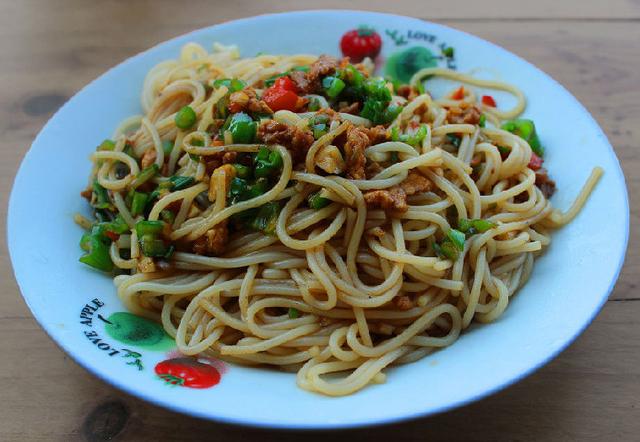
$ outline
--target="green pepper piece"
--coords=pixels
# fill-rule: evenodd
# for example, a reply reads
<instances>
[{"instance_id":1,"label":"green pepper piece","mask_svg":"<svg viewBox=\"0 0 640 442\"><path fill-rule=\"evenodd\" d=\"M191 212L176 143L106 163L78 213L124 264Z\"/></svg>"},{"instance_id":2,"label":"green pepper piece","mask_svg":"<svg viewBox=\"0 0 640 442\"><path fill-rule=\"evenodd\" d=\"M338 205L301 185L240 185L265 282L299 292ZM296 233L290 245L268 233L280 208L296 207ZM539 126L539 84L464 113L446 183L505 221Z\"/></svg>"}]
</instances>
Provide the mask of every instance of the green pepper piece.
<instances>
[{"instance_id":1,"label":"green pepper piece","mask_svg":"<svg viewBox=\"0 0 640 442\"><path fill-rule=\"evenodd\" d=\"M275 231L280 208L279 204L276 202L270 202L261 206L257 214L251 223L251 227L255 230L264 232L265 234L272 235Z\"/></svg>"},{"instance_id":2,"label":"green pepper piece","mask_svg":"<svg viewBox=\"0 0 640 442\"><path fill-rule=\"evenodd\" d=\"M250 116L243 112L241 112L233 115L230 120L229 127L234 143L243 144L253 143L257 129L257 125Z\"/></svg>"},{"instance_id":3,"label":"green pepper piece","mask_svg":"<svg viewBox=\"0 0 640 442\"><path fill-rule=\"evenodd\" d=\"M87 252L79 258L79 261L90 266L103 271L108 272L112 271L114 266L109 254L109 249L111 241L108 237L104 236L104 226L94 225L92 228L90 233L85 233L82 237L80 243L80 247Z\"/></svg>"},{"instance_id":4,"label":"green pepper piece","mask_svg":"<svg viewBox=\"0 0 640 442\"><path fill-rule=\"evenodd\" d=\"M283 162L280 153L274 150L272 151L265 147L261 147L255 159L254 175L259 178L269 177L281 169Z\"/></svg>"},{"instance_id":5,"label":"green pepper piece","mask_svg":"<svg viewBox=\"0 0 640 442\"><path fill-rule=\"evenodd\" d=\"M528 119L515 119L505 122L501 127L502 129L512 133L527 141L534 153L541 157L544 155L544 149L541 144L537 134L534 122Z\"/></svg>"},{"instance_id":6,"label":"green pepper piece","mask_svg":"<svg viewBox=\"0 0 640 442\"><path fill-rule=\"evenodd\" d=\"M145 235L155 235L160 233L163 231L165 224L163 221L159 221L141 220L136 223L135 227L138 238L142 238Z\"/></svg>"},{"instance_id":7,"label":"green pepper piece","mask_svg":"<svg viewBox=\"0 0 640 442\"><path fill-rule=\"evenodd\" d=\"M454 261L458 259L459 253L455 245L449 241L445 241L441 244L434 243L433 246L435 251L437 255L443 258L450 259Z\"/></svg>"},{"instance_id":8,"label":"green pepper piece","mask_svg":"<svg viewBox=\"0 0 640 442\"><path fill-rule=\"evenodd\" d=\"M93 188L93 192L96 197L94 202L93 207L97 209L101 209L114 210L114 207L110 200L107 190L102 186L101 186L97 180L94 180L92 188Z\"/></svg>"},{"instance_id":9,"label":"green pepper piece","mask_svg":"<svg viewBox=\"0 0 640 442\"><path fill-rule=\"evenodd\" d=\"M97 148L98 151L113 151L115 147L115 142L109 139L105 139Z\"/></svg>"},{"instance_id":10,"label":"green pepper piece","mask_svg":"<svg viewBox=\"0 0 640 442\"><path fill-rule=\"evenodd\" d=\"M449 239L454 246L460 251L464 251L465 238L466 240L465 234L455 229L449 229L446 234L447 239Z\"/></svg>"},{"instance_id":11,"label":"green pepper piece","mask_svg":"<svg viewBox=\"0 0 640 442\"><path fill-rule=\"evenodd\" d=\"M319 99L315 97L312 97L309 102L308 105L308 110L311 111L316 111L320 109L321 107Z\"/></svg>"},{"instance_id":12,"label":"green pepper piece","mask_svg":"<svg viewBox=\"0 0 640 442\"><path fill-rule=\"evenodd\" d=\"M382 119L384 124L388 124L394 121L398 115L399 115L402 110L402 106L393 105L389 105L384 111L382 115Z\"/></svg>"},{"instance_id":13,"label":"green pepper piece","mask_svg":"<svg viewBox=\"0 0 640 442\"><path fill-rule=\"evenodd\" d=\"M176 113L175 118L175 123L178 128L185 130L191 128L195 124L197 117L194 109L187 105L183 107Z\"/></svg>"},{"instance_id":14,"label":"green pepper piece","mask_svg":"<svg viewBox=\"0 0 640 442\"><path fill-rule=\"evenodd\" d=\"M297 309L293 308L289 308L288 311L288 317L291 319L295 319L299 317L300 313Z\"/></svg>"},{"instance_id":15,"label":"green pepper piece","mask_svg":"<svg viewBox=\"0 0 640 442\"><path fill-rule=\"evenodd\" d=\"M165 244L163 240L158 238L152 234L145 234L140 238L140 242L141 250L144 256L151 257L165 257L169 251L169 247Z\"/></svg>"},{"instance_id":16,"label":"green pepper piece","mask_svg":"<svg viewBox=\"0 0 640 442\"><path fill-rule=\"evenodd\" d=\"M356 68L350 63L345 70L347 81L351 86L358 88L362 87L365 81L364 75Z\"/></svg>"},{"instance_id":17,"label":"green pepper piece","mask_svg":"<svg viewBox=\"0 0 640 442\"><path fill-rule=\"evenodd\" d=\"M321 124L317 124L312 126L312 130L314 138L318 139L327 133L327 125L323 123Z\"/></svg>"},{"instance_id":18,"label":"green pepper piece","mask_svg":"<svg viewBox=\"0 0 640 442\"><path fill-rule=\"evenodd\" d=\"M227 87L229 92L236 92L244 89L247 85L245 82L239 79L218 79L213 81L213 87L217 89L223 86Z\"/></svg>"},{"instance_id":19,"label":"green pepper piece","mask_svg":"<svg viewBox=\"0 0 640 442\"><path fill-rule=\"evenodd\" d=\"M365 92L369 99L385 102L387 103L391 101L391 93L387 86L387 82L383 79L379 77L375 77L366 80L364 86Z\"/></svg>"},{"instance_id":20,"label":"green pepper piece","mask_svg":"<svg viewBox=\"0 0 640 442\"><path fill-rule=\"evenodd\" d=\"M163 221L169 225L173 224L173 223L175 219L175 214L171 210L165 209L160 212L160 217Z\"/></svg>"},{"instance_id":21,"label":"green pepper piece","mask_svg":"<svg viewBox=\"0 0 640 442\"><path fill-rule=\"evenodd\" d=\"M234 163L233 166L235 170L236 174L237 177L245 179L249 177L251 173L251 169L248 167L244 165L238 163Z\"/></svg>"},{"instance_id":22,"label":"green pepper piece","mask_svg":"<svg viewBox=\"0 0 640 442\"><path fill-rule=\"evenodd\" d=\"M180 176L176 175L169 178L169 182L173 184L171 190L177 191L178 190L182 190L192 185L195 181L194 177L184 176Z\"/></svg>"},{"instance_id":23,"label":"green pepper piece","mask_svg":"<svg viewBox=\"0 0 640 442\"><path fill-rule=\"evenodd\" d=\"M414 147L419 145L423 141L427 134L427 128L424 124L420 126L420 128L413 134L408 136L406 142Z\"/></svg>"},{"instance_id":24,"label":"green pepper piece","mask_svg":"<svg viewBox=\"0 0 640 442\"><path fill-rule=\"evenodd\" d=\"M134 190L155 176L159 171L159 166L155 163L147 167L138 173L135 178L131 183L130 187Z\"/></svg>"},{"instance_id":25,"label":"green pepper piece","mask_svg":"<svg viewBox=\"0 0 640 442\"><path fill-rule=\"evenodd\" d=\"M478 233L483 233L492 228L496 227L496 224L487 220L481 219L467 219L463 218L458 221L458 230L467 234L472 235Z\"/></svg>"},{"instance_id":26,"label":"green pepper piece","mask_svg":"<svg viewBox=\"0 0 640 442\"><path fill-rule=\"evenodd\" d=\"M478 126L479 124L479 126L484 128L486 125L486 116L485 114L481 114L479 118Z\"/></svg>"},{"instance_id":27,"label":"green pepper piece","mask_svg":"<svg viewBox=\"0 0 640 442\"><path fill-rule=\"evenodd\" d=\"M332 202L327 198L320 196L320 190L311 194L307 198L308 204L310 208L318 210L327 206Z\"/></svg>"},{"instance_id":28,"label":"green pepper piece","mask_svg":"<svg viewBox=\"0 0 640 442\"><path fill-rule=\"evenodd\" d=\"M339 78L331 76L327 76L322 80L322 84L326 95L331 98L334 98L338 96L346 86L345 82Z\"/></svg>"},{"instance_id":29,"label":"green pepper piece","mask_svg":"<svg viewBox=\"0 0 640 442\"><path fill-rule=\"evenodd\" d=\"M131 215L134 217L143 213L149 199L149 194L145 193L134 191L132 199L131 208Z\"/></svg>"}]
</instances>

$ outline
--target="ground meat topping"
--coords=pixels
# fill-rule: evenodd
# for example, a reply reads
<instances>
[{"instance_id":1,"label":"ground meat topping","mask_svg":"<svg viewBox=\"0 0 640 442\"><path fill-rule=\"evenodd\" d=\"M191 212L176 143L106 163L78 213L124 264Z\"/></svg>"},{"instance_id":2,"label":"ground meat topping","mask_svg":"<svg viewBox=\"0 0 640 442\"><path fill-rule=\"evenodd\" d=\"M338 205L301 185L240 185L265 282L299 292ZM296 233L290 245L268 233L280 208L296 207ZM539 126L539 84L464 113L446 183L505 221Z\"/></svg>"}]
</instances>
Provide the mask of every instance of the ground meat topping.
<instances>
[{"instance_id":1,"label":"ground meat topping","mask_svg":"<svg viewBox=\"0 0 640 442\"><path fill-rule=\"evenodd\" d=\"M304 94L315 93L321 90L321 78L325 76L333 74L339 65L339 61L335 58L328 55L321 55L310 67L307 72L297 71L292 72L289 76L296 85L299 92Z\"/></svg>"},{"instance_id":2,"label":"ground meat topping","mask_svg":"<svg viewBox=\"0 0 640 442\"><path fill-rule=\"evenodd\" d=\"M366 169L365 170L365 174L367 179L371 179L383 170L382 166L377 162L373 161L367 161Z\"/></svg>"},{"instance_id":3,"label":"ground meat topping","mask_svg":"<svg viewBox=\"0 0 640 442\"><path fill-rule=\"evenodd\" d=\"M228 233L227 218L210 229L201 237L194 241L192 248L193 252L200 255L216 256L223 253L228 240Z\"/></svg>"},{"instance_id":4,"label":"ground meat topping","mask_svg":"<svg viewBox=\"0 0 640 442\"><path fill-rule=\"evenodd\" d=\"M398 296L393 299L393 302L398 309L401 310L408 310L414 307L414 304L410 297L406 295L401 295L403 296Z\"/></svg>"},{"instance_id":5,"label":"ground meat topping","mask_svg":"<svg viewBox=\"0 0 640 442\"><path fill-rule=\"evenodd\" d=\"M347 129L346 141L344 145L344 150L347 167L347 177L351 179L366 179L365 171L366 159L364 152L366 148L370 145L369 137L365 131L358 127L352 126Z\"/></svg>"},{"instance_id":6,"label":"ground meat topping","mask_svg":"<svg viewBox=\"0 0 640 442\"><path fill-rule=\"evenodd\" d=\"M408 208L406 200L406 194L402 188L398 186L394 186L390 188L382 190L374 190L364 193L364 198L365 202L369 208L381 208L386 211L399 212L406 212Z\"/></svg>"},{"instance_id":7,"label":"ground meat topping","mask_svg":"<svg viewBox=\"0 0 640 442\"><path fill-rule=\"evenodd\" d=\"M237 158L238 154L237 152L219 152L207 156L207 161L205 164L207 173L211 173L212 171L225 164L230 164L235 163Z\"/></svg>"},{"instance_id":8,"label":"ground meat topping","mask_svg":"<svg viewBox=\"0 0 640 442\"><path fill-rule=\"evenodd\" d=\"M260 125L258 129L258 138L263 142L267 144L278 144L287 148L290 152L293 158L294 164L299 161L303 161L309 148L315 140L311 131L301 129L282 123L277 122L273 120L267 120Z\"/></svg>"},{"instance_id":9,"label":"ground meat topping","mask_svg":"<svg viewBox=\"0 0 640 442\"><path fill-rule=\"evenodd\" d=\"M265 102L258 99L255 91L252 87L248 87L240 91L234 92L230 95L228 108L231 113L243 112L247 112L263 114L272 114L273 112Z\"/></svg>"},{"instance_id":10,"label":"ground meat topping","mask_svg":"<svg viewBox=\"0 0 640 442\"><path fill-rule=\"evenodd\" d=\"M359 115L360 106L360 102L354 102L350 104L345 104L341 107L339 108L339 112L344 113L355 115Z\"/></svg>"},{"instance_id":11,"label":"ground meat topping","mask_svg":"<svg viewBox=\"0 0 640 442\"><path fill-rule=\"evenodd\" d=\"M480 119L481 113L479 109L475 106L462 102L458 106L452 107L448 110L447 117L448 122L452 124L478 124Z\"/></svg>"},{"instance_id":12,"label":"ground meat topping","mask_svg":"<svg viewBox=\"0 0 640 442\"><path fill-rule=\"evenodd\" d=\"M381 143L387 141L387 130L383 125L379 125L369 128L363 128L364 131L367 135L370 141L370 144L373 145Z\"/></svg>"},{"instance_id":13,"label":"ground meat topping","mask_svg":"<svg viewBox=\"0 0 640 442\"><path fill-rule=\"evenodd\" d=\"M400 186L407 196L413 195L419 193L430 191L432 187L432 182L421 174L414 171L410 171L406 179L400 183Z\"/></svg>"},{"instance_id":14,"label":"ground meat topping","mask_svg":"<svg viewBox=\"0 0 640 442\"><path fill-rule=\"evenodd\" d=\"M548 172L545 168L541 168L535 172L535 184L542 192L545 198L549 198L555 193L556 187L555 181L554 181L548 176Z\"/></svg>"}]
</instances>

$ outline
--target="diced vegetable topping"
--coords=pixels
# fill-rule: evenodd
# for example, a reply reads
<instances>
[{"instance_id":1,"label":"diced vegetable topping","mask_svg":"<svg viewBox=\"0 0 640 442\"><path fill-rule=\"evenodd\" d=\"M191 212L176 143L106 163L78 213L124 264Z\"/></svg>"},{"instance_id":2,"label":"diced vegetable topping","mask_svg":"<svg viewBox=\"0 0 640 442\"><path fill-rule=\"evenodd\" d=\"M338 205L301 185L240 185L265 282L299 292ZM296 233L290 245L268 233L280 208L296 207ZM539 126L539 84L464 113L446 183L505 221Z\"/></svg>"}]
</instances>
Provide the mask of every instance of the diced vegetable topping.
<instances>
[{"instance_id":1,"label":"diced vegetable topping","mask_svg":"<svg viewBox=\"0 0 640 442\"><path fill-rule=\"evenodd\" d=\"M312 193L308 196L307 200L310 208L318 210L327 206L332 202L327 198L320 196L320 191Z\"/></svg>"},{"instance_id":2,"label":"diced vegetable topping","mask_svg":"<svg viewBox=\"0 0 640 442\"><path fill-rule=\"evenodd\" d=\"M229 92L235 92L239 91L243 89L247 86L245 82L239 79L218 79L213 81L213 87L217 89L223 86L227 87Z\"/></svg>"},{"instance_id":3,"label":"diced vegetable topping","mask_svg":"<svg viewBox=\"0 0 640 442\"><path fill-rule=\"evenodd\" d=\"M300 313L297 309L293 308L289 308L288 311L288 317L291 319L295 319L299 317Z\"/></svg>"},{"instance_id":4,"label":"diced vegetable topping","mask_svg":"<svg viewBox=\"0 0 640 442\"><path fill-rule=\"evenodd\" d=\"M254 173L257 178L265 178L273 175L281 169L283 164L283 161L278 151L272 151L265 147L261 147L255 159L255 164Z\"/></svg>"},{"instance_id":5,"label":"diced vegetable topping","mask_svg":"<svg viewBox=\"0 0 640 442\"><path fill-rule=\"evenodd\" d=\"M272 235L275 231L280 208L279 204L276 202L270 202L261 206L251 224L252 230L261 231L266 234Z\"/></svg>"},{"instance_id":6,"label":"diced vegetable topping","mask_svg":"<svg viewBox=\"0 0 640 442\"><path fill-rule=\"evenodd\" d=\"M159 171L159 166L155 163L147 167L138 173L134 179L131 183L131 189L135 189L151 179L156 176Z\"/></svg>"},{"instance_id":7,"label":"diced vegetable topping","mask_svg":"<svg viewBox=\"0 0 640 442\"><path fill-rule=\"evenodd\" d=\"M544 155L544 151L537 134L534 122L528 119L513 119L502 124L502 129L512 133L527 141L534 153L541 157Z\"/></svg>"},{"instance_id":8,"label":"diced vegetable topping","mask_svg":"<svg viewBox=\"0 0 640 442\"><path fill-rule=\"evenodd\" d=\"M467 219L463 218L458 221L458 230L466 234L471 235L478 233L483 233L492 228L496 227L496 225L488 220L480 219Z\"/></svg>"},{"instance_id":9,"label":"diced vegetable topping","mask_svg":"<svg viewBox=\"0 0 640 442\"><path fill-rule=\"evenodd\" d=\"M496 103L493 97L488 95L483 95L481 99L481 102L486 105L492 107L496 107Z\"/></svg>"},{"instance_id":10,"label":"diced vegetable topping","mask_svg":"<svg viewBox=\"0 0 640 442\"><path fill-rule=\"evenodd\" d=\"M97 148L98 151L113 151L115 147L115 142L109 139L105 139Z\"/></svg>"}]
</instances>

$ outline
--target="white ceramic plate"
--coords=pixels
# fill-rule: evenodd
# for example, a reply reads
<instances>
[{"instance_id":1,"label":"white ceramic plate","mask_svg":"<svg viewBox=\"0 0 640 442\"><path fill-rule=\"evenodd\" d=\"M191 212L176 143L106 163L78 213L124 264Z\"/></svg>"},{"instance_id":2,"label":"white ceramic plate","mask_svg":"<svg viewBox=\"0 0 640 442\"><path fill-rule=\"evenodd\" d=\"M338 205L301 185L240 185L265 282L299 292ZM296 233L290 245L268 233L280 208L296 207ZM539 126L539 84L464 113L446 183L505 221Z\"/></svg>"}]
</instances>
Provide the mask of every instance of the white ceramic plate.
<instances>
[{"instance_id":1,"label":"white ceramic plate","mask_svg":"<svg viewBox=\"0 0 640 442\"><path fill-rule=\"evenodd\" d=\"M132 394L168 408L204 418L251 425L297 428L344 427L387 422L439 412L486 396L526 376L559 353L589 324L611 291L623 261L628 235L628 204L624 180L618 161L603 132L585 109L562 86L529 63L496 46L471 35L439 25L405 17L365 12L319 11L260 16L199 30L159 45L118 65L84 88L57 112L37 137L19 169L11 196L8 221L8 242L16 278L31 311L50 336L81 365L109 383ZM72 222L72 214L88 210L78 193L85 187L90 169L89 155L124 117L140 112L139 96L145 73L158 62L177 56L182 45L192 40L210 48L214 41L239 45L243 55L252 56L261 51L269 53L339 53L340 35L364 23L373 27L383 36L383 50L378 64L403 51L404 68L429 63L429 54L440 57L442 47L455 47L453 59L437 58L433 62L484 77L509 81L525 91L528 101L526 115L534 119L546 150L545 162L559 189L551 201L560 208L567 208L594 166L602 166L606 173L577 220L554 234L550 249L537 261L530 281L513 299L505 314L494 324L472 327L457 343L418 362L388 370L388 381L343 398L329 398L297 389L294 374L213 363L222 376L219 385L204 389L168 386L154 372L157 362L173 358L172 344L150 324L141 323L123 313L110 278L78 263L81 229ZM506 98L496 95L499 104L508 105Z\"/></svg>"}]
</instances>

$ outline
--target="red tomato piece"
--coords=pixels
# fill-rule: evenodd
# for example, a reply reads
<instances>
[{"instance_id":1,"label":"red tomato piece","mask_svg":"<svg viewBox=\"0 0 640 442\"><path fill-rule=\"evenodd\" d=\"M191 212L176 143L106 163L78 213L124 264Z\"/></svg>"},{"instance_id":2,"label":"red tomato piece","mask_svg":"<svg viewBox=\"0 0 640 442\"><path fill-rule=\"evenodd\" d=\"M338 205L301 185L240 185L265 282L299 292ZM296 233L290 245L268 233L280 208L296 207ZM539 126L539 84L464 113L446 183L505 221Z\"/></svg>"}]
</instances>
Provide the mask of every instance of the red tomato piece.
<instances>
[{"instance_id":1,"label":"red tomato piece","mask_svg":"<svg viewBox=\"0 0 640 442\"><path fill-rule=\"evenodd\" d=\"M275 87L275 85L264 91L262 99L274 112L280 110L287 110L294 111L296 108L298 100L298 95L294 92L284 89Z\"/></svg>"},{"instance_id":2,"label":"red tomato piece","mask_svg":"<svg viewBox=\"0 0 640 442\"><path fill-rule=\"evenodd\" d=\"M496 103L493 97L492 96L484 95L483 95L481 99L482 103L488 106L495 107L496 107Z\"/></svg>"},{"instance_id":3,"label":"red tomato piece","mask_svg":"<svg viewBox=\"0 0 640 442\"><path fill-rule=\"evenodd\" d=\"M464 96L465 91L464 86L460 86L451 96L451 99L456 100L461 100L465 97Z\"/></svg>"},{"instance_id":4,"label":"red tomato piece","mask_svg":"<svg viewBox=\"0 0 640 442\"><path fill-rule=\"evenodd\" d=\"M288 76L284 76L276 79L272 87L278 89L282 89L287 90L293 92L297 92L297 88L294 82Z\"/></svg>"},{"instance_id":5,"label":"red tomato piece","mask_svg":"<svg viewBox=\"0 0 640 442\"><path fill-rule=\"evenodd\" d=\"M544 160L536 154L532 152L529 164L528 165L529 168L535 171L540 169L542 166Z\"/></svg>"},{"instance_id":6,"label":"red tomato piece","mask_svg":"<svg viewBox=\"0 0 640 442\"><path fill-rule=\"evenodd\" d=\"M220 374L217 369L208 364L202 363L193 358L185 357L166 360L159 363L155 366L155 371L157 375L167 383L192 388L209 388L220 382Z\"/></svg>"},{"instance_id":7,"label":"red tomato piece","mask_svg":"<svg viewBox=\"0 0 640 442\"><path fill-rule=\"evenodd\" d=\"M380 53L382 42L380 35L374 29L366 27L359 27L361 28L351 30L345 33L341 38L340 45L343 55L349 57L353 63L357 63L361 61L366 57L374 58Z\"/></svg>"}]
</instances>

